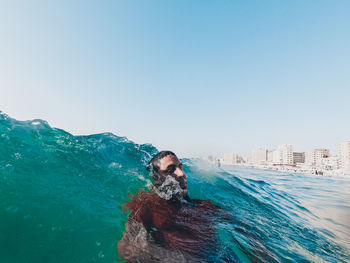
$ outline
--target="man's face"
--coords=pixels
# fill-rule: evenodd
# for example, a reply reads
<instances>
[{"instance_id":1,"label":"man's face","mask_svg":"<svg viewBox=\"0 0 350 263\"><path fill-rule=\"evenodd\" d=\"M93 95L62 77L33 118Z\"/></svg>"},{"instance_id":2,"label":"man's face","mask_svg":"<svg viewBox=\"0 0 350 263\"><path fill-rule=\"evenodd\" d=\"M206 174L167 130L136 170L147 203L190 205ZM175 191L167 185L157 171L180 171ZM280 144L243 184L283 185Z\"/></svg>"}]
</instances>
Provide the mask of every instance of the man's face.
<instances>
[{"instance_id":1,"label":"man's face","mask_svg":"<svg viewBox=\"0 0 350 263\"><path fill-rule=\"evenodd\" d=\"M171 155L167 155L158 161L159 171L158 169L158 174L164 178L164 179L168 176L170 176L174 178L178 183L179 181L180 187L184 190L188 189L187 188L187 177L183 171L183 166L176 156Z\"/></svg>"}]
</instances>

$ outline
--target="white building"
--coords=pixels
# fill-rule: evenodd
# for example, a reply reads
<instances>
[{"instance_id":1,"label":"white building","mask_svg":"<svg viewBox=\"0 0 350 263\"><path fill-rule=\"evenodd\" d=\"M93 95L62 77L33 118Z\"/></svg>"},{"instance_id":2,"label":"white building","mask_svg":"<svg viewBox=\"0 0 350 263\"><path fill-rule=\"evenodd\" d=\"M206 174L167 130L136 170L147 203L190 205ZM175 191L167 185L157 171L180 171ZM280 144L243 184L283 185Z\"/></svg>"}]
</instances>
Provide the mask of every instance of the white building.
<instances>
[{"instance_id":1,"label":"white building","mask_svg":"<svg viewBox=\"0 0 350 263\"><path fill-rule=\"evenodd\" d=\"M252 150L252 163L255 164L262 164L266 163L267 157L267 150L262 148L257 148Z\"/></svg>"},{"instance_id":2,"label":"white building","mask_svg":"<svg viewBox=\"0 0 350 263\"><path fill-rule=\"evenodd\" d=\"M278 149L277 149L273 151L273 164L282 164L282 154L280 150Z\"/></svg>"},{"instance_id":3,"label":"white building","mask_svg":"<svg viewBox=\"0 0 350 263\"><path fill-rule=\"evenodd\" d=\"M315 152L315 161L316 165L321 165L323 163L323 159L326 158L328 158L330 156L329 149L316 149L314 150Z\"/></svg>"},{"instance_id":4,"label":"white building","mask_svg":"<svg viewBox=\"0 0 350 263\"><path fill-rule=\"evenodd\" d=\"M227 153L225 153L224 156L223 160L223 164L228 165L233 165L238 163L238 155L231 152Z\"/></svg>"},{"instance_id":5,"label":"white building","mask_svg":"<svg viewBox=\"0 0 350 263\"><path fill-rule=\"evenodd\" d=\"M293 165L293 145L289 144L281 144L283 145L279 145L275 151L273 153L273 163L276 164Z\"/></svg>"},{"instance_id":6,"label":"white building","mask_svg":"<svg viewBox=\"0 0 350 263\"><path fill-rule=\"evenodd\" d=\"M273 163L273 156L274 150L267 150L267 162L269 163Z\"/></svg>"},{"instance_id":7,"label":"white building","mask_svg":"<svg viewBox=\"0 0 350 263\"><path fill-rule=\"evenodd\" d=\"M324 158L328 158L330 155L329 149L325 149L321 148L320 149L316 149L306 152L305 157L305 163L309 165L316 166L321 166Z\"/></svg>"},{"instance_id":8,"label":"white building","mask_svg":"<svg viewBox=\"0 0 350 263\"><path fill-rule=\"evenodd\" d=\"M347 142L342 142L338 144L338 152L339 164L340 168L347 172L348 173L350 173L350 141L345 141Z\"/></svg>"},{"instance_id":9,"label":"white building","mask_svg":"<svg viewBox=\"0 0 350 263\"><path fill-rule=\"evenodd\" d=\"M252 164L252 157L251 156L247 156L245 161L246 161L247 164Z\"/></svg>"},{"instance_id":10,"label":"white building","mask_svg":"<svg viewBox=\"0 0 350 263\"><path fill-rule=\"evenodd\" d=\"M337 156L329 156L331 157L322 158L322 168L326 170L335 170L339 169L339 161Z\"/></svg>"},{"instance_id":11,"label":"white building","mask_svg":"<svg viewBox=\"0 0 350 263\"><path fill-rule=\"evenodd\" d=\"M315 165L315 155L314 150L310 150L310 151L305 152L305 164L310 165L310 166Z\"/></svg>"}]
</instances>

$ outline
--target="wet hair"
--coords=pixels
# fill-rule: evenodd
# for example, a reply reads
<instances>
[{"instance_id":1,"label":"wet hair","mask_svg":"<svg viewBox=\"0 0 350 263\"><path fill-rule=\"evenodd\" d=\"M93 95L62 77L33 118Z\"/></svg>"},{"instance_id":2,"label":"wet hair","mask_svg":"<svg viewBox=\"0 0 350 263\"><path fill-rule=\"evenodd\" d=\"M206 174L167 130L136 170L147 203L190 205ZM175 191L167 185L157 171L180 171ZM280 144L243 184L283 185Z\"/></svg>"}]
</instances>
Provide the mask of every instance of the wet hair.
<instances>
[{"instance_id":1,"label":"wet hair","mask_svg":"<svg viewBox=\"0 0 350 263\"><path fill-rule=\"evenodd\" d=\"M152 177L155 182L155 185L157 185L162 182L161 181L162 178L161 177L158 173L159 169L159 161L165 157L169 155L177 157L172 151L162 151L158 153L149 161L147 168L148 171L150 171Z\"/></svg>"}]
</instances>

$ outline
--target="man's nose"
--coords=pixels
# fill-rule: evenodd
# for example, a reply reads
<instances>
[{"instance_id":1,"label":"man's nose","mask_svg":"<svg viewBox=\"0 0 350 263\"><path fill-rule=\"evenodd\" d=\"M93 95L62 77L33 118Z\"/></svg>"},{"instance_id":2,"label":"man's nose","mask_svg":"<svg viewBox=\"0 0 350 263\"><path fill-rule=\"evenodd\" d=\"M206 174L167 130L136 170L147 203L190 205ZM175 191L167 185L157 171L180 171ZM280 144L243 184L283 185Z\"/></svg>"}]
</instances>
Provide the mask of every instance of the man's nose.
<instances>
[{"instance_id":1,"label":"man's nose","mask_svg":"<svg viewBox=\"0 0 350 263\"><path fill-rule=\"evenodd\" d=\"M185 175L183 171L182 170L182 169L178 168L180 167L177 167L174 173L177 178L183 177Z\"/></svg>"}]
</instances>

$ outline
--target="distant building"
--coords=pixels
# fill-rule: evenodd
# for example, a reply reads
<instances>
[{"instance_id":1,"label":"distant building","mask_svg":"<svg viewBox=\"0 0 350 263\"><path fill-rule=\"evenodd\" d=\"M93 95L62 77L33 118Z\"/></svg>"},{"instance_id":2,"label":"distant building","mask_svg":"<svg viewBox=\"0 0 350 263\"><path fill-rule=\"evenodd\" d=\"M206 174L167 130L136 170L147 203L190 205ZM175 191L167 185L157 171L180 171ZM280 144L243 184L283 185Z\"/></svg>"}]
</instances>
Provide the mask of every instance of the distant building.
<instances>
[{"instance_id":1,"label":"distant building","mask_svg":"<svg viewBox=\"0 0 350 263\"><path fill-rule=\"evenodd\" d=\"M323 161L323 158L328 158L330 155L329 149L325 149L321 148L320 149L316 149L306 152L305 159L305 163L309 165L317 166L321 166Z\"/></svg>"},{"instance_id":2,"label":"distant building","mask_svg":"<svg viewBox=\"0 0 350 263\"><path fill-rule=\"evenodd\" d=\"M246 163L248 164L252 164L252 157L251 156L247 156L246 159Z\"/></svg>"},{"instance_id":3,"label":"distant building","mask_svg":"<svg viewBox=\"0 0 350 263\"><path fill-rule=\"evenodd\" d=\"M315 165L315 154L314 150L310 150L310 151L305 152L305 164L310 165Z\"/></svg>"},{"instance_id":4,"label":"distant building","mask_svg":"<svg viewBox=\"0 0 350 263\"><path fill-rule=\"evenodd\" d=\"M328 156L330 157L323 158L322 161L322 168L328 170L335 170L339 169L339 160L337 156Z\"/></svg>"},{"instance_id":5,"label":"distant building","mask_svg":"<svg viewBox=\"0 0 350 263\"><path fill-rule=\"evenodd\" d=\"M305 163L305 152L293 152L293 162L294 164L301 163Z\"/></svg>"},{"instance_id":6,"label":"distant building","mask_svg":"<svg viewBox=\"0 0 350 263\"><path fill-rule=\"evenodd\" d=\"M237 154L230 152L229 153L225 153L223 158L222 160L222 164L227 165L234 165L244 163L243 157L242 157Z\"/></svg>"},{"instance_id":7,"label":"distant building","mask_svg":"<svg viewBox=\"0 0 350 263\"><path fill-rule=\"evenodd\" d=\"M267 159L267 150L262 148L257 148L252 150L252 154L251 156L253 165L254 164L262 164L266 163Z\"/></svg>"},{"instance_id":8,"label":"distant building","mask_svg":"<svg viewBox=\"0 0 350 263\"><path fill-rule=\"evenodd\" d=\"M321 165L324 158L328 158L330 155L329 149L316 149L314 150L315 152L315 161L316 165Z\"/></svg>"},{"instance_id":9,"label":"distant building","mask_svg":"<svg viewBox=\"0 0 350 263\"><path fill-rule=\"evenodd\" d=\"M345 141L347 142L342 142L338 144L338 153L339 165L341 169L350 173L350 141Z\"/></svg>"},{"instance_id":10,"label":"distant building","mask_svg":"<svg viewBox=\"0 0 350 263\"><path fill-rule=\"evenodd\" d=\"M273 163L273 156L274 150L267 150L267 157L266 158L268 163Z\"/></svg>"},{"instance_id":11,"label":"distant building","mask_svg":"<svg viewBox=\"0 0 350 263\"><path fill-rule=\"evenodd\" d=\"M275 151L273 153L273 163L276 164L293 165L293 145L289 144L281 144L283 145L279 145Z\"/></svg>"},{"instance_id":12,"label":"distant building","mask_svg":"<svg viewBox=\"0 0 350 263\"><path fill-rule=\"evenodd\" d=\"M228 165L232 165L237 164L237 159L238 155L231 152L227 153L225 153L224 156L223 160L223 164Z\"/></svg>"},{"instance_id":13,"label":"distant building","mask_svg":"<svg viewBox=\"0 0 350 263\"><path fill-rule=\"evenodd\" d=\"M282 164L283 160L282 154L280 150L279 149L275 149L277 150L274 150L272 156L273 154L273 164Z\"/></svg>"}]
</instances>

